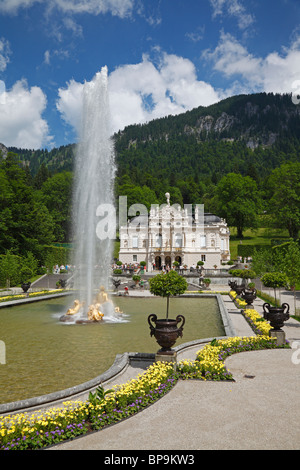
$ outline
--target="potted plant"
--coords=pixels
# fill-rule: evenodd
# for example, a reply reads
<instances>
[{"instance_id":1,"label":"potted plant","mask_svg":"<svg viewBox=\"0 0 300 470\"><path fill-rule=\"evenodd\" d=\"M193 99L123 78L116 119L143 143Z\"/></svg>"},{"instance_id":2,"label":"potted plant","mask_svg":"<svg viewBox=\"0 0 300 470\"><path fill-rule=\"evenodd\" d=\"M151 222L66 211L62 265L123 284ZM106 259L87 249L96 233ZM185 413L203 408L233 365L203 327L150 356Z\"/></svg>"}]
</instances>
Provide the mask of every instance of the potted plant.
<instances>
[{"instance_id":1,"label":"potted plant","mask_svg":"<svg viewBox=\"0 0 300 470\"><path fill-rule=\"evenodd\" d=\"M233 276L233 277L237 277L243 279L243 280L241 284L237 284L237 282L235 281L229 281L229 284L234 291L239 295L241 295L245 288L245 283L244 279L245 279L243 272L247 270L241 269L231 269L233 270L229 270L229 274Z\"/></svg>"},{"instance_id":2,"label":"potted plant","mask_svg":"<svg viewBox=\"0 0 300 470\"><path fill-rule=\"evenodd\" d=\"M140 270L141 274L143 274L145 270L146 262L145 261L141 261L140 263L141 271Z\"/></svg>"},{"instance_id":3,"label":"potted plant","mask_svg":"<svg viewBox=\"0 0 300 470\"><path fill-rule=\"evenodd\" d=\"M173 354L172 346L174 345L178 337L182 337L182 333L185 320L184 315L177 315L176 319L169 319L169 301L170 297L182 294L187 290L187 281L175 271L171 271L166 274L164 273L158 274L149 281L150 285L150 292L155 295L167 298L167 304L166 319L157 319L156 314L149 314L148 321L150 328L150 335L155 336L157 343L161 346L160 353L167 354ZM179 322L183 322L179 328L178 327ZM155 327L151 322L152 320L155 324Z\"/></svg>"},{"instance_id":4,"label":"potted plant","mask_svg":"<svg viewBox=\"0 0 300 470\"><path fill-rule=\"evenodd\" d=\"M174 261L173 264L173 265L175 268L175 270L178 270L179 266L180 265L178 261Z\"/></svg>"},{"instance_id":5,"label":"potted plant","mask_svg":"<svg viewBox=\"0 0 300 470\"><path fill-rule=\"evenodd\" d=\"M254 291L255 289L255 283L254 282L250 282L247 287L248 289Z\"/></svg>"},{"instance_id":6,"label":"potted plant","mask_svg":"<svg viewBox=\"0 0 300 470\"><path fill-rule=\"evenodd\" d=\"M133 275L132 279L134 280L136 285L138 285L139 281L140 283L141 277L141 276L134 274L136 275Z\"/></svg>"},{"instance_id":7,"label":"potted plant","mask_svg":"<svg viewBox=\"0 0 300 470\"><path fill-rule=\"evenodd\" d=\"M29 279L32 277L32 273L33 274L31 269L27 267L23 267L20 272L21 278L22 280L21 287L24 293L27 293L31 285L31 283Z\"/></svg>"},{"instance_id":8,"label":"potted plant","mask_svg":"<svg viewBox=\"0 0 300 470\"><path fill-rule=\"evenodd\" d=\"M284 324L284 320L285 321L289 319L289 306L287 303L283 303L280 308L277 306L273 307L268 303L263 303L264 318L269 321L274 330L280 330ZM284 287L287 283L286 275L278 272L270 272L272 273L267 273L262 276L261 281L265 287L272 287L274 290L275 302L276 306L276 288Z\"/></svg>"},{"instance_id":9,"label":"potted plant","mask_svg":"<svg viewBox=\"0 0 300 470\"><path fill-rule=\"evenodd\" d=\"M206 289L207 287L208 289L211 282L211 279L207 278L204 278L203 281L205 285Z\"/></svg>"},{"instance_id":10,"label":"potted plant","mask_svg":"<svg viewBox=\"0 0 300 470\"><path fill-rule=\"evenodd\" d=\"M241 270L240 278L247 280L246 281L247 284L249 279L254 279L256 278L256 274L252 269L248 269L244 268L246 269Z\"/></svg>"},{"instance_id":11,"label":"potted plant","mask_svg":"<svg viewBox=\"0 0 300 470\"><path fill-rule=\"evenodd\" d=\"M198 261L197 264L197 269L200 270L201 270L203 265L204 265L204 262L202 261Z\"/></svg>"},{"instance_id":12,"label":"potted plant","mask_svg":"<svg viewBox=\"0 0 300 470\"><path fill-rule=\"evenodd\" d=\"M278 272L271 272L263 275L261 279L262 282L265 287L269 287L274 289L275 305L276 303L276 289L282 287L286 286L288 282L285 274Z\"/></svg>"}]
</instances>

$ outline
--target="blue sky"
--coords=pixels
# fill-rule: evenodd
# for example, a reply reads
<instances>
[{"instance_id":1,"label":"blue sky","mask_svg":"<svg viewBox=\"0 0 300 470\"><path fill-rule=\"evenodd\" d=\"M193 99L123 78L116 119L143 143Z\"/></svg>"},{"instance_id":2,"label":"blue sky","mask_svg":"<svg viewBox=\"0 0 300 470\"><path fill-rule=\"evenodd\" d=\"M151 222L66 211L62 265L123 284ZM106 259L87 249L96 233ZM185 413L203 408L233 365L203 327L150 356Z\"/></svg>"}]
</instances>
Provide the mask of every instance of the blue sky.
<instances>
[{"instance_id":1,"label":"blue sky","mask_svg":"<svg viewBox=\"0 0 300 470\"><path fill-rule=\"evenodd\" d=\"M300 0L55 0L0 0L0 142L7 146L30 148L56 147L76 142L81 109L81 95L84 81L90 81L103 66L107 66L113 132L135 123L142 123L165 115L181 113L201 105L207 106L229 96L244 93L266 92L291 93L300 83Z\"/></svg>"}]
</instances>

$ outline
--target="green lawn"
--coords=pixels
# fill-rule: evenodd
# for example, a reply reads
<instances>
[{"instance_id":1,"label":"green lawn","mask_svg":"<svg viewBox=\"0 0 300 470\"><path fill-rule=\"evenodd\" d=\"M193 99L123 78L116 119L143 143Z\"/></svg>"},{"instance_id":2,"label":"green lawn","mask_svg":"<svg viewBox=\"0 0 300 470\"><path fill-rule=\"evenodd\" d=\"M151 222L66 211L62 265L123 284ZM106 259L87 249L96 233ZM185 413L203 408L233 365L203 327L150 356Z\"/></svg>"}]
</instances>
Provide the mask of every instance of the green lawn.
<instances>
[{"instance_id":1,"label":"green lawn","mask_svg":"<svg viewBox=\"0 0 300 470\"><path fill-rule=\"evenodd\" d=\"M235 228L230 227L230 245L231 259L233 260L237 258L238 249L238 245L242 243L246 245L267 245L271 246L271 239L289 240L289 236L288 231L284 230L265 228L261 227L254 231L250 229L244 231L244 236L243 240L237 239L236 232L237 232Z\"/></svg>"}]
</instances>

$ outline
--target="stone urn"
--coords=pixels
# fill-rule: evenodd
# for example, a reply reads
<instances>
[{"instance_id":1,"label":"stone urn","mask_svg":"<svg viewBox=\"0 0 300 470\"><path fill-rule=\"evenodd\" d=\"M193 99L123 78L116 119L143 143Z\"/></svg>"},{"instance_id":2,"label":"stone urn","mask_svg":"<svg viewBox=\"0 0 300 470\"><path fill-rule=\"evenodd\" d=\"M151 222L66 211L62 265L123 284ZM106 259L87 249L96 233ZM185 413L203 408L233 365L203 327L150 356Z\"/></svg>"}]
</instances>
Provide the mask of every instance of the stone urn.
<instances>
[{"instance_id":1,"label":"stone urn","mask_svg":"<svg viewBox=\"0 0 300 470\"><path fill-rule=\"evenodd\" d=\"M238 294L236 295L241 295L245 288L245 285L243 284L239 285L237 285L232 289Z\"/></svg>"},{"instance_id":2,"label":"stone urn","mask_svg":"<svg viewBox=\"0 0 300 470\"><path fill-rule=\"evenodd\" d=\"M228 284L233 291L237 285L236 281L232 281L230 280L229 279Z\"/></svg>"},{"instance_id":3,"label":"stone urn","mask_svg":"<svg viewBox=\"0 0 300 470\"><path fill-rule=\"evenodd\" d=\"M245 300L247 304L246 309L249 308L247 309L253 308L252 302L253 303L254 299L255 300L257 296L256 294L256 290L250 290L244 289L242 293L242 297L244 301Z\"/></svg>"},{"instance_id":4,"label":"stone urn","mask_svg":"<svg viewBox=\"0 0 300 470\"><path fill-rule=\"evenodd\" d=\"M150 328L150 336L154 336L157 342L161 348L158 352L164 354L173 354L172 346L174 346L178 337L182 337L183 333L183 327L185 323L185 317L182 315L178 315L175 320L173 319L157 319L157 315L151 313L148 317L148 321ZM151 323L153 321L154 325ZM181 323L180 327L178 325Z\"/></svg>"},{"instance_id":5,"label":"stone urn","mask_svg":"<svg viewBox=\"0 0 300 470\"><path fill-rule=\"evenodd\" d=\"M67 283L67 280L60 279L59 282L61 288L65 288Z\"/></svg>"},{"instance_id":6,"label":"stone urn","mask_svg":"<svg viewBox=\"0 0 300 470\"><path fill-rule=\"evenodd\" d=\"M264 317L266 320L270 321L270 324L275 331L280 331L283 326L284 326L284 322L288 320L290 318L289 313L289 306L287 303L283 303L281 307L273 307L268 303L264 303L263 305Z\"/></svg>"},{"instance_id":7,"label":"stone urn","mask_svg":"<svg viewBox=\"0 0 300 470\"><path fill-rule=\"evenodd\" d=\"M27 292L29 289L31 285L31 282L25 282L24 284L24 281L21 285L21 287L24 293L28 293Z\"/></svg>"}]
</instances>

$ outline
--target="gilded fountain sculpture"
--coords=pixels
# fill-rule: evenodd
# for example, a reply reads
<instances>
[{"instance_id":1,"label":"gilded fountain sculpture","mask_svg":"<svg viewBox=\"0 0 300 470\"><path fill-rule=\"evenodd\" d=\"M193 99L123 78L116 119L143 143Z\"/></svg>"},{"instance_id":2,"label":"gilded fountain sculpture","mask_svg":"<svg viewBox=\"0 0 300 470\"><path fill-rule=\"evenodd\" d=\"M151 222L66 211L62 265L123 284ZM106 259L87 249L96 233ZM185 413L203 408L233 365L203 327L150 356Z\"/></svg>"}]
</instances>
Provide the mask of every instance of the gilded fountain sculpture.
<instances>
[{"instance_id":1,"label":"gilded fountain sculpture","mask_svg":"<svg viewBox=\"0 0 300 470\"><path fill-rule=\"evenodd\" d=\"M85 302L81 302L80 300L76 299L71 307L67 310L66 314L59 319L64 322L81 323L86 323L101 322L106 317L110 319L113 317L116 318L123 313L119 308L114 306L106 291L104 286L100 286L99 292L98 293L93 301L93 303L89 305L87 311L84 310L85 306Z\"/></svg>"}]
</instances>

